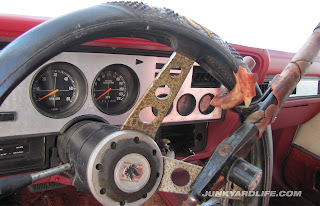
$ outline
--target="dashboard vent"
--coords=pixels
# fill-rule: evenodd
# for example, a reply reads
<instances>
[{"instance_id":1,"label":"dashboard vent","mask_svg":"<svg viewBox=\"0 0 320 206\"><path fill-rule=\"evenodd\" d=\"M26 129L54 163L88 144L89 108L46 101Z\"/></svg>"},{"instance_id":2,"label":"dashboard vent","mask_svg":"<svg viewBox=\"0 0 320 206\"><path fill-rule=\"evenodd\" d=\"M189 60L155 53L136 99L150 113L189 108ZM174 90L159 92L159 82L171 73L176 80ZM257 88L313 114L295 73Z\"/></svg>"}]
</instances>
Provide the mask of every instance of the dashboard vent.
<instances>
[{"instance_id":1,"label":"dashboard vent","mask_svg":"<svg viewBox=\"0 0 320 206\"><path fill-rule=\"evenodd\" d=\"M156 69L162 69L165 64L161 63L156 63Z\"/></svg>"},{"instance_id":2,"label":"dashboard vent","mask_svg":"<svg viewBox=\"0 0 320 206\"><path fill-rule=\"evenodd\" d=\"M320 80L317 78L313 78L307 77L300 80L300 81L290 96L290 98L302 97L306 98L307 97L315 97L320 95ZM259 84L259 86L262 92L264 93L267 89L270 81L266 81L262 84Z\"/></svg>"},{"instance_id":3,"label":"dashboard vent","mask_svg":"<svg viewBox=\"0 0 320 206\"><path fill-rule=\"evenodd\" d=\"M261 84L259 84L259 86L263 94L268 88L269 86L269 81L268 81L266 82L265 82ZM296 87L293 92L292 93L292 94L296 94Z\"/></svg>"},{"instance_id":4,"label":"dashboard vent","mask_svg":"<svg viewBox=\"0 0 320 206\"><path fill-rule=\"evenodd\" d=\"M194 66L193 69L193 73L192 77L191 88L218 88L220 87L220 83L210 74L204 69L202 67L198 66Z\"/></svg>"},{"instance_id":5,"label":"dashboard vent","mask_svg":"<svg viewBox=\"0 0 320 206\"><path fill-rule=\"evenodd\" d=\"M265 82L261 84L259 84L259 86L263 94L268 88L269 82Z\"/></svg>"},{"instance_id":6,"label":"dashboard vent","mask_svg":"<svg viewBox=\"0 0 320 206\"><path fill-rule=\"evenodd\" d=\"M178 76L181 72L181 68L179 67L173 67L170 71L170 75L173 77ZM157 77L157 75L158 75L165 64L163 63L156 63L155 69L156 67L155 77ZM161 85L160 87L162 87Z\"/></svg>"}]
</instances>

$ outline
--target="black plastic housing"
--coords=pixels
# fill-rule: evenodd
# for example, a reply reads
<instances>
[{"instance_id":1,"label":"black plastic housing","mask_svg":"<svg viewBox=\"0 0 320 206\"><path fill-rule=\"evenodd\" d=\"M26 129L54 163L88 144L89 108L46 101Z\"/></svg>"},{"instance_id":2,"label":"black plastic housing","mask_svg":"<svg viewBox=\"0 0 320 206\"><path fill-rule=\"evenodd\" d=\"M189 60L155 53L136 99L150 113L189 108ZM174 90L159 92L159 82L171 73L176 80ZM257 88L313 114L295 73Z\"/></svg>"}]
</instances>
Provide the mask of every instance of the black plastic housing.
<instances>
[{"instance_id":1,"label":"black plastic housing","mask_svg":"<svg viewBox=\"0 0 320 206\"><path fill-rule=\"evenodd\" d=\"M104 138L110 134L120 129L120 126L111 126L105 123L94 121L88 121L82 121L75 124L62 135L58 137L57 145L58 147L59 157L62 162L71 164L73 169L71 176L72 178L72 184L78 189L84 192L89 193L87 178L86 171L87 173L87 166L91 153L97 144Z\"/></svg>"}]
</instances>

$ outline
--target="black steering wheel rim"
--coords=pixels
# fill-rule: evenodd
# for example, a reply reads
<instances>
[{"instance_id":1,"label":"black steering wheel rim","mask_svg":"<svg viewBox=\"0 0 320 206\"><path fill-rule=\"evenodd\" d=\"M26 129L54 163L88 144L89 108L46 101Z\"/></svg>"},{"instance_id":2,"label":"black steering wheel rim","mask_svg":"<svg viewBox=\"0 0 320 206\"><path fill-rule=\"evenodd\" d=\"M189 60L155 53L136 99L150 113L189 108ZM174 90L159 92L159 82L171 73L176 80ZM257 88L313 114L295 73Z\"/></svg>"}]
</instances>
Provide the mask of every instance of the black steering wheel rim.
<instances>
[{"instance_id":1,"label":"black steering wheel rim","mask_svg":"<svg viewBox=\"0 0 320 206\"><path fill-rule=\"evenodd\" d=\"M168 9L160 9L148 6L142 3L132 2L115 2L96 6L82 10L54 19L48 21L34 28L15 40L3 49L0 54L0 106L13 89L24 79L41 65L53 57L62 52L71 46L102 38L117 37L134 37L147 39L170 46L173 50L182 54L197 62L226 87L230 90L235 86L235 79L233 73L237 71L240 65L248 70L247 65L243 62L241 57L233 48L214 33L197 23ZM260 153L259 158L265 158L265 154ZM263 187L265 191L267 187Z\"/></svg>"},{"instance_id":2,"label":"black steering wheel rim","mask_svg":"<svg viewBox=\"0 0 320 206\"><path fill-rule=\"evenodd\" d=\"M0 104L21 81L42 64L71 46L102 38L114 37L116 36L144 38L170 46L173 50L182 54L197 62L229 89L232 89L235 84L233 72L238 70L239 66L247 68L240 55L230 46L219 37L204 27L183 16L181 16L168 9L160 9L148 6L142 3L132 2L118 2L99 5L82 10L54 19L48 21L32 29L20 37L4 48L0 54L0 69L3 73L0 77Z\"/></svg>"}]
</instances>

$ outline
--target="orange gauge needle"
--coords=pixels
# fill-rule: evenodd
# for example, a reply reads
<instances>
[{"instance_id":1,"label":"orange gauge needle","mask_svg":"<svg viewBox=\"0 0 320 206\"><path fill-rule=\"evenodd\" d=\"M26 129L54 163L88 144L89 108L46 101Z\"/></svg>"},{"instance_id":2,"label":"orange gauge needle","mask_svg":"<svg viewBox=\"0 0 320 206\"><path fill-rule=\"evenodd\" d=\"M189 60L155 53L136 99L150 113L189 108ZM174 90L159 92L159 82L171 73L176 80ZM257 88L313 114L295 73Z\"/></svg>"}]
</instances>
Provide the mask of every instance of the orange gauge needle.
<instances>
[{"instance_id":1,"label":"orange gauge needle","mask_svg":"<svg viewBox=\"0 0 320 206\"><path fill-rule=\"evenodd\" d=\"M108 93L113 89L110 88L106 91L95 100L98 100Z\"/></svg>"},{"instance_id":2,"label":"orange gauge needle","mask_svg":"<svg viewBox=\"0 0 320 206\"><path fill-rule=\"evenodd\" d=\"M41 98L40 97L40 101L58 92L60 90L57 89L55 90L50 93L46 95Z\"/></svg>"}]
</instances>

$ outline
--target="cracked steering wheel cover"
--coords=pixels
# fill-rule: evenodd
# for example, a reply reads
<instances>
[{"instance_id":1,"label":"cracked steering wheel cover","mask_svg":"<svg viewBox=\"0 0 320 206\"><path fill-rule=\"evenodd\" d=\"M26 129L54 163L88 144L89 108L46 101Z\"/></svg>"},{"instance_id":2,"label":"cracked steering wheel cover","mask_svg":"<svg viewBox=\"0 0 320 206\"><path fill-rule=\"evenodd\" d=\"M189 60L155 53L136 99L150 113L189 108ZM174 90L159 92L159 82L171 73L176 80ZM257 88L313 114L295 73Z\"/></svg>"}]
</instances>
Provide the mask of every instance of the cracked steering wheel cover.
<instances>
[{"instance_id":1,"label":"cracked steering wheel cover","mask_svg":"<svg viewBox=\"0 0 320 206\"><path fill-rule=\"evenodd\" d=\"M241 56L228 44L221 40L221 38L202 26L183 16L181 16L171 10L165 8L161 9L149 6L145 4L136 2L113 2L92 7L50 20L32 29L11 43L0 52L0 105L10 93L20 82L41 65L59 53L72 46L97 39L120 36L125 37L134 37L147 39L170 46L174 50L196 61L229 89L233 88L235 81L233 74L240 66L247 67L242 60Z\"/></svg>"}]
</instances>

